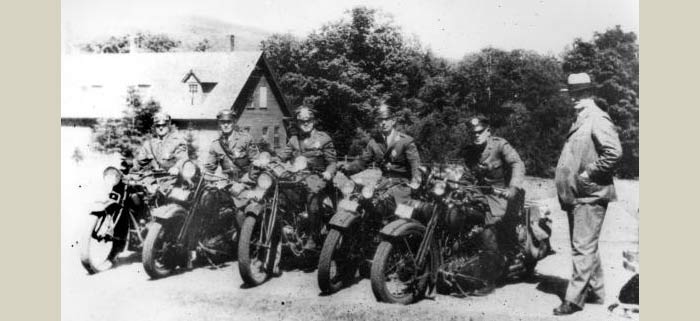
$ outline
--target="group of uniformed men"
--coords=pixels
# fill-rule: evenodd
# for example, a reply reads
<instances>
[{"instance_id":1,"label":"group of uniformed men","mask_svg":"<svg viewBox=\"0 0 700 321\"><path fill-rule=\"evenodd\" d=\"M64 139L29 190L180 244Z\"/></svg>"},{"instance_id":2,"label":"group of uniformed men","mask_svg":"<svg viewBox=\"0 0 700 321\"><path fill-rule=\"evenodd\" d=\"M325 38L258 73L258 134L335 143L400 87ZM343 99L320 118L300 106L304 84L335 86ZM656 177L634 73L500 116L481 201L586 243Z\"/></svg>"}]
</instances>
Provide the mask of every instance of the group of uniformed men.
<instances>
[{"instance_id":1,"label":"group of uniformed men","mask_svg":"<svg viewBox=\"0 0 700 321\"><path fill-rule=\"evenodd\" d=\"M586 73L569 76L569 91L580 117L573 126L556 171L556 179L562 208L569 213L569 223L571 227L574 272L565 301L553 313L559 315L572 313L582 309L584 301L601 303L603 296L602 272L597 251L597 241L607 203L615 198L612 183L612 170L621 153L620 144L609 117L594 104L590 90L590 79ZM351 162L338 162L333 141L328 134L315 128L316 121L314 111L306 106L299 107L294 114L299 134L291 137L284 148L275 155L283 162L303 154L308 160L309 168L320 173L325 180L331 180L338 169L350 174L361 171L370 163L378 164L385 178L400 180L408 184L396 184L389 192L399 204L410 200L411 189L417 189L421 183L420 156L413 138L396 130L396 117L385 103L380 105L377 116L379 127L359 157ZM492 135L489 120L482 115L468 119L469 136L473 142L460 152L465 165L480 183L504 189L504 199L488 194L487 199L490 209L485 218L485 229L482 235L483 249L492 266L499 270L505 268L504 254L516 243L511 219L504 219L508 202L521 192L526 167L517 152L505 139ZM251 136L236 126L237 116L231 109L224 109L216 115L221 135L211 143L203 168L212 174L219 168L231 179L240 180L259 151ZM170 116L160 113L154 116L155 136L145 142L136 155L135 169L149 166L177 173L179 167L188 157L185 139L172 128ZM309 210L309 214L317 234L321 229L318 211ZM474 294L485 295L493 291L495 279L489 279L486 286ZM304 247L315 248L317 237L312 237ZM585 156L576 155L582 147Z\"/></svg>"}]
</instances>

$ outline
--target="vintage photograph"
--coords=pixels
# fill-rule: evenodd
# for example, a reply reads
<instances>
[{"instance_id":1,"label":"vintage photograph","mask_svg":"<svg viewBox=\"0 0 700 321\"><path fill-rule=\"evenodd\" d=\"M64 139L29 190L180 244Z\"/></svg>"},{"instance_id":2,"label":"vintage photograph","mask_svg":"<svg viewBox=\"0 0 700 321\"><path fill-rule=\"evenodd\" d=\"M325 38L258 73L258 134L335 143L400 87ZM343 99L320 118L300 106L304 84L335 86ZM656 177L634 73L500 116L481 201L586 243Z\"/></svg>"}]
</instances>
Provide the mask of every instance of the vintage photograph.
<instances>
[{"instance_id":1,"label":"vintage photograph","mask_svg":"<svg viewBox=\"0 0 700 321\"><path fill-rule=\"evenodd\" d=\"M61 5L61 311L62 320L562 320L639 320L639 3L635 0L374 0L327 1L157 0L62 0Z\"/></svg>"}]
</instances>

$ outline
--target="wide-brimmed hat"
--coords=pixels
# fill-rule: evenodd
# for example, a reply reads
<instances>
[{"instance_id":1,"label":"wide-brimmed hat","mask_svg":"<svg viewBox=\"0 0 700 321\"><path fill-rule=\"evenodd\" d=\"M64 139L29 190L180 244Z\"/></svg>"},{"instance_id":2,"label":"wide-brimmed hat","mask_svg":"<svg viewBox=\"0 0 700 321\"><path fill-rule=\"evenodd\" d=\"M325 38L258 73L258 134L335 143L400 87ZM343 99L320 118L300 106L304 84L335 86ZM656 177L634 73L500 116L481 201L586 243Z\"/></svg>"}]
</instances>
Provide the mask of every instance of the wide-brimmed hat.
<instances>
[{"instance_id":1,"label":"wide-brimmed hat","mask_svg":"<svg viewBox=\"0 0 700 321\"><path fill-rule=\"evenodd\" d=\"M590 76L586 73L577 73L568 75L567 83L567 87L560 90L563 92L570 92L568 93L576 92L587 89L591 88L592 84Z\"/></svg>"}]
</instances>

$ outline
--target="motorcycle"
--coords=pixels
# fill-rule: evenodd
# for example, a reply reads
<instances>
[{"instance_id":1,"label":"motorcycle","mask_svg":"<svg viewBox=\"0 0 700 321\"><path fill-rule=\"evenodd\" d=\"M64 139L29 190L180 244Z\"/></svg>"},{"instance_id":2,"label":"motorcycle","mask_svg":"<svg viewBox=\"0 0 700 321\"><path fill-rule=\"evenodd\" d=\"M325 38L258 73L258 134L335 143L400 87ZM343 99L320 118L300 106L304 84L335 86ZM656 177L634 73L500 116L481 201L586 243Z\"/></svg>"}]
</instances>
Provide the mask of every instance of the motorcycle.
<instances>
[{"instance_id":1,"label":"motorcycle","mask_svg":"<svg viewBox=\"0 0 700 321\"><path fill-rule=\"evenodd\" d=\"M369 269L374 252L379 242L379 230L393 218L394 209L396 205L393 196L387 192L393 187L401 183L394 179L382 177L381 169L368 169L349 178L339 174L334 178L344 198L338 203L338 210L328 223L330 230L325 239L319 260L317 278L319 287L323 293L334 293L351 283L359 269L361 275L369 276Z\"/></svg>"},{"instance_id":2,"label":"motorcycle","mask_svg":"<svg viewBox=\"0 0 700 321\"><path fill-rule=\"evenodd\" d=\"M312 235L308 211L314 201L310 196L314 194L319 198L317 204L322 223L326 223L335 206L334 196L329 187L320 175L307 169L307 159L302 156L297 157L292 165L284 164L272 160L269 154L262 153L253 163L251 170L251 178L256 178L257 186L249 195L254 200L245 208L245 218L242 225L238 246L239 274L247 286L256 286L264 282L270 277L279 273L279 266L283 257L305 260L317 254L316 250L305 249L304 245Z\"/></svg>"},{"instance_id":3,"label":"motorcycle","mask_svg":"<svg viewBox=\"0 0 700 321\"><path fill-rule=\"evenodd\" d=\"M146 227L151 218L151 208L157 206L162 197L158 192L158 184L168 180L169 174L164 171L151 171L139 173L126 174L114 167L107 167L103 172L104 187L110 191L105 194L106 198L95 202L90 210L90 215L87 223L86 232L81 243L80 258L82 264L89 274L101 272L113 267L117 257L123 250L141 251L147 229Z\"/></svg>"},{"instance_id":4,"label":"motorcycle","mask_svg":"<svg viewBox=\"0 0 700 321\"><path fill-rule=\"evenodd\" d=\"M478 237L483 228L483 216L489 209L484 197L486 190L503 197L503 191L484 186L478 186L459 180L463 171L437 168L431 171L422 199L414 204L399 204L395 212L397 219L383 228L380 233L383 239L377 249L372 262L371 277L371 286L376 299L381 302L405 304L414 303L436 290L453 291L463 296L468 295L470 286L485 285L479 275L481 268L479 261L480 254ZM514 277L532 272L537 262L550 253L549 237L551 230L546 217L535 217L537 212L524 210L524 196L521 192L518 197L523 201L510 201L508 210L516 210L518 222L515 232L521 245L516 253L509 258L503 277Z\"/></svg>"},{"instance_id":5,"label":"motorcycle","mask_svg":"<svg viewBox=\"0 0 700 321\"><path fill-rule=\"evenodd\" d=\"M198 258L203 257L212 265L232 258L234 254L237 226L235 216L235 207L228 191L232 184L227 177L222 177L209 173L202 173L197 165L191 161L186 161L182 166L178 179L171 190L167 194L168 203L153 210L152 214L153 218L145 240L143 254L143 266L148 275L153 279L166 277L183 268L191 269Z\"/></svg>"}]
</instances>

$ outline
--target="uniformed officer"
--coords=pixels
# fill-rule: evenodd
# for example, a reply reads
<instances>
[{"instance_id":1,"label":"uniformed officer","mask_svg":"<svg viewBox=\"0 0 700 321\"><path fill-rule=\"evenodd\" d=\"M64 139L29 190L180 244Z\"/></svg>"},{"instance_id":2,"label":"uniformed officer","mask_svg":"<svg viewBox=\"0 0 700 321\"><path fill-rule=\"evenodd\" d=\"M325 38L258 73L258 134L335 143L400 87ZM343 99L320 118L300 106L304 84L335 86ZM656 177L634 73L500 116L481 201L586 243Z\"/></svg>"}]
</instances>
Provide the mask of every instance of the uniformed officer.
<instances>
[{"instance_id":1,"label":"uniformed officer","mask_svg":"<svg viewBox=\"0 0 700 321\"><path fill-rule=\"evenodd\" d=\"M149 169L154 170L166 170L176 176L181 166L188 158L187 143L183 136L178 133L171 123L171 118L168 114L162 113L158 113L153 116L155 137L146 140L136 153L134 165L134 170L136 171Z\"/></svg>"},{"instance_id":2,"label":"uniformed officer","mask_svg":"<svg viewBox=\"0 0 700 321\"><path fill-rule=\"evenodd\" d=\"M499 276L505 267L506 261L503 254L513 250L517 243L515 227L518 211L524 199L524 193L521 187L524 179L525 171L524 164L517 152L505 139L492 135L488 118L479 115L468 120L472 143L463 150L463 157L467 168L478 184L505 189L504 195L498 196L492 193L487 193L486 197L490 210L485 217L485 228L482 234L483 256L482 267L492 272L488 274L487 285L473 293L477 295L485 295L493 291L495 279Z\"/></svg>"},{"instance_id":3,"label":"uniformed officer","mask_svg":"<svg viewBox=\"0 0 700 321\"><path fill-rule=\"evenodd\" d=\"M223 109L216 116L220 131L220 136L211 143L204 165L205 170L209 173L214 173L219 166L221 166L222 172L230 178L237 181L247 172L252 161L258 154L258 148L253 142L252 137L246 132L242 131L236 126L237 116L231 109Z\"/></svg>"},{"instance_id":4,"label":"uniformed officer","mask_svg":"<svg viewBox=\"0 0 700 321\"><path fill-rule=\"evenodd\" d=\"M315 114L313 110L306 106L301 106L296 110L295 115L297 126L299 130L299 134L291 137L286 145L277 155L282 161L287 161L299 156L303 156L307 158L308 162L308 168L315 172L320 172L324 180L328 181L332 179L336 171L336 151L331 137L326 133L315 129ZM312 236L308 240L304 247L307 249L316 249L317 246L316 241L320 232L321 226L321 216L322 200L320 195L313 193L310 197L309 208L310 232Z\"/></svg>"},{"instance_id":5,"label":"uniformed officer","mask_svg":"<svg viewBox=\"0 0 700 321\"><path fill-rule=\"evenodd\" d=\"M395 129L396 121L395 116L387 105L383 102L378 109L379 130L375 133L360 156L355 161L342 165L343 170L349 174L361 171L371 163L381 168L383 178L398 179L410 184L410 189L402 185L398 185L388 191L394 198L397 204L407 202L410 198L411 188L416 189L420 186L421 179L420 166L421 162L419 153L413 138Z\"/></svg>"}]
</instances>

